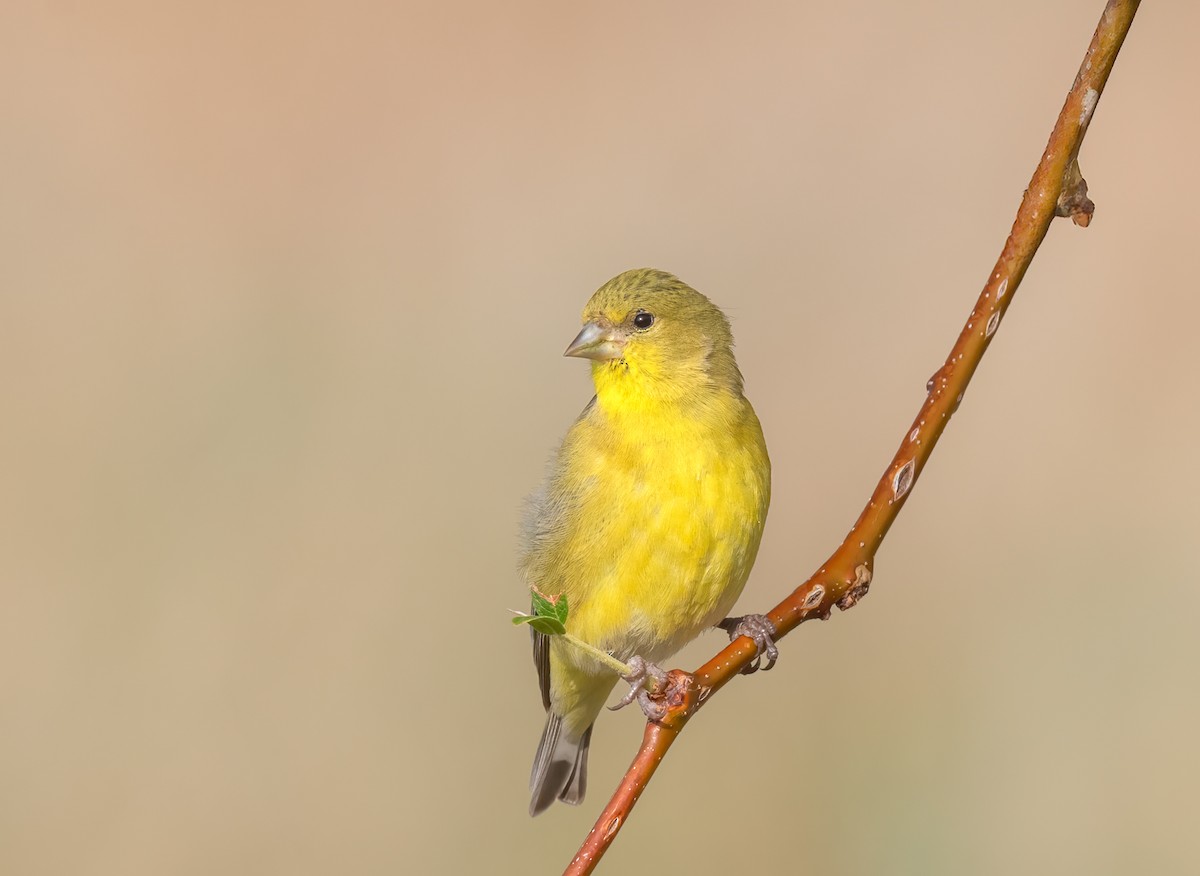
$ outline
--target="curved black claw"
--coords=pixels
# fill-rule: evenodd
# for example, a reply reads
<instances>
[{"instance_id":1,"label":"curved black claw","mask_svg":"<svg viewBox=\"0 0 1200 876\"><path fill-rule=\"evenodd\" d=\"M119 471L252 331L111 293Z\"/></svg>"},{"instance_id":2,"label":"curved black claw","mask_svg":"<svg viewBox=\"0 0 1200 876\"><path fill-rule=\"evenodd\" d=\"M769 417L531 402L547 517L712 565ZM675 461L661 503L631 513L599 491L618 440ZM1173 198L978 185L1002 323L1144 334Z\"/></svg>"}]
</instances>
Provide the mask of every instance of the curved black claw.
<instances>
[{"instance_id":1,"label":"curved black claw","mask_svg":"<svg viewBox=\"0 0 1200 876\"><path fill-rule=\"evenodd\" d=\"M652 721L659 721L666 715L667 707L665 703L651 698L650 693L644 685L649 678L654 680L657 690L661 691L665 689L668 679L667 673L656 665L645 660L639 656L634 656L629 660L628 665L631 671L629 675L620 676L630 684L630 689L616 705L609 707L612 712L621 709L636 701L647 718Z\"/></svg>"},{"instance_id":2,"label":"curved black claw","mask_svg":"<svg viewBox=\"0 0 1200 876\"><path fill-rule=\"evenodd\" d=\"M755 643L757 650L754 660L742 670L742 674L751 674L759 670L768 671L775 665L779 655L778 649L774 642L776 629L767 616L758 614L727 618L716 625L728 633L731 642L742 636L749 638ZM760 666L761 660L765 655L767 662Z\"/></svg>"}]
</instances>

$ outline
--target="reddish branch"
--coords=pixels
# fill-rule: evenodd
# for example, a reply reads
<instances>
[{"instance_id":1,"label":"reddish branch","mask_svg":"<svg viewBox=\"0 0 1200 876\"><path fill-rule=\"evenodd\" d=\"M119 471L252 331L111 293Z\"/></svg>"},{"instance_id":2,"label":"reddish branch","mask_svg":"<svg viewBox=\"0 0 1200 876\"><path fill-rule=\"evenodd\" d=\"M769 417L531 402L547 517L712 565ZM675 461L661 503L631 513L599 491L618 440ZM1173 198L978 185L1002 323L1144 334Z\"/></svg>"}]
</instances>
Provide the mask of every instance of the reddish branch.
<instances>
[{"instance_id":1,"label":"reddish branch","mask_svg":"<svg viewBox=\"0 0 1200 876\"><path fill-rule=\"evenodd\" d=\"M1007 310L1022 279L1055 216L1069 216L1078 225L1087 226L1094 208L1078 166L1079 148L1140 0L1109 0L1042 157L1026 191L1004 248L946 361L930 381L925 402L849 535L819 571L768 613L780 638L808 619L828 618L834 606L850 609L868 591L875 554L929 458ZM566 871L569 876L591 873L615 837L672 743L698 708L753 660L755 648L751 640L742 636L691 675L674 669L666 692L668 712L660 722L648 722L640 750L621 783Z\"/></svg>"}]
</instances>

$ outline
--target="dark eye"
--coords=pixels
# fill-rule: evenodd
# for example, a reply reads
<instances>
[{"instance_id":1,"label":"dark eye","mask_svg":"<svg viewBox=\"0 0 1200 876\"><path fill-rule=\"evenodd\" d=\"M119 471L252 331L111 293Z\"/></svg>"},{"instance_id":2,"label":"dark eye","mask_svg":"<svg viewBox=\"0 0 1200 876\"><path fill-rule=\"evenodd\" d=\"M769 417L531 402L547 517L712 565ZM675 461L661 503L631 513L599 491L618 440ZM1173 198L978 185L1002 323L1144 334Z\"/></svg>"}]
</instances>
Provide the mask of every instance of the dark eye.
<instances>
[{"instance_id":1,"label":"dark eye","mask_svg":"<svg viewBox=\"0 0 1200 876\"><path fill-rule=\"evenodd\" d=\"M644 311L640 311L633 317L633 323L636 328L642 330L648 329L654 323L654 317L651 313Z\"/></svg>"}]
</instances>

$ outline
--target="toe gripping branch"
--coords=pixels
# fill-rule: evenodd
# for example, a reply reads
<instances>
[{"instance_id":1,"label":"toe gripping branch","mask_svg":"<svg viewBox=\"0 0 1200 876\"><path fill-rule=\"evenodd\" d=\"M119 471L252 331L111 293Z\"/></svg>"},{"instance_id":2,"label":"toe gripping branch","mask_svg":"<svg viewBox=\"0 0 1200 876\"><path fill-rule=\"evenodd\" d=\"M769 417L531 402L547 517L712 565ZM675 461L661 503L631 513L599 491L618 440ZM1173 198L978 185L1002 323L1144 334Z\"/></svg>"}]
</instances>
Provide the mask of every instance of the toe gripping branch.
<instances>
[{"instance_id":1,"label":"toe gripping branch","mask_svg":"<svg viewBox=\"0 0 1200 876\"><path fill-rule=\"evenodd\" d=\"M776 664L779 652L774 640L776 630L773 624L766 615L752 614L739 617L728 617L716 625L728 633L731 642L742 636L749 638L755 643L757 651L755 658L742 670L742 674L751 674L759 670L768 671ZM764 665L760 663L765 655L767 661Z\"/></svg>"},{"instance_id":2,"label":"toe gripping branch","mask_svg":"<svg viewBox=\"0 0 1200 876\"><path fill-rule=\"evenodd\" d=\"M660 699L656 699L646 687L646 682L651 680L654 691L660 694L666 688L668 681L668 674L655 664L647 661L639 656L634 656L627 662L631 673L620 677L630 684L630 689L620 701L609 709L614 711L624 708L636 701L648 719L652 721L659 721L666 715L667 707Z\"/></svg>"},{"instance_id":3,"label":"toe gripping branch","mask_svg":"<svg viewBox=\"0 0 1200 876\"><path fill-rule=\"evenodd\" d=\"M660 723L673 711L678 715L683 710L684 721L699 702L699 693L692 674L679 670L666 671L639 656L634 656L627 662L631 673L620 677L630 684L630 689L618 703L609 709L615 711L623 708L636 701L648 720L656 724ZM652 686L647 690L648 681Z\"/></svg>"}]
</instances>

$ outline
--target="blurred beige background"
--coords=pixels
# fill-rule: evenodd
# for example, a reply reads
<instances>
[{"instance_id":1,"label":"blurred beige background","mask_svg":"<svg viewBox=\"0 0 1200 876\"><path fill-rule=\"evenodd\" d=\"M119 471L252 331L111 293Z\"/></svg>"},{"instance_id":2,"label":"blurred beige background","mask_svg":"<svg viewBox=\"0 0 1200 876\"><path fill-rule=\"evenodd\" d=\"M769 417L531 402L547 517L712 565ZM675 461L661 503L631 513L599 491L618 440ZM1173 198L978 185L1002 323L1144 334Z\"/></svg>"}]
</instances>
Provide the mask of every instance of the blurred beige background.
<instances>
[{"instance_id":1,"label":"blurred beige background","mask_svg":"<svg viewBox=\"0 0 1200 876\"><path fill-rule=\"evenodd\" d=\"M726 307L775 462L775 500L760 559L741 606L762 611L805 576L838 544L908 426L991 266L1103 5L1099 0L928 3L671 4L9 4L0 15L0 589L0 871L13 874L555 873L566 864L632 755L642 728L632 712L603 717L593 748L591 798L528 820L526 780L542 720L525 633L510 628L505 610L527 604L514 568L518 509L558 438L591 395L586 365L559 358L590 292L620 269L651 264L675 272ZM1099 211L1089 230L1055 224L965 402L879 557L876 586L862 606L787 638L778 670L730 687L687 729L602 871L733 873L756 847L776 871L832 874L1195 873L1200 698L1196 535L1200 409L1196 277L1197 4L1146 3L1100 104L1082 160ZM692 668L721 643L713 634L677 659Z\"/></svg>"}]
</instances>

